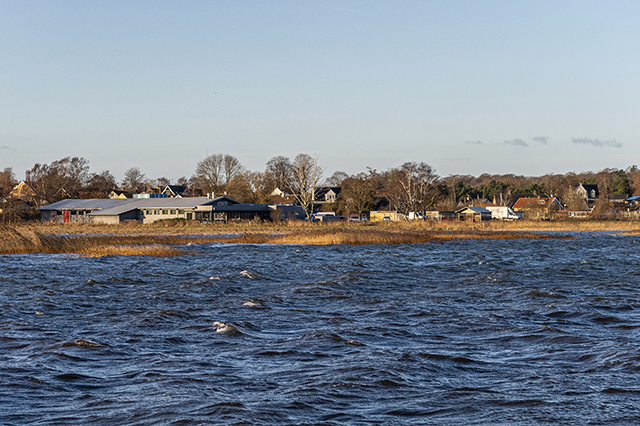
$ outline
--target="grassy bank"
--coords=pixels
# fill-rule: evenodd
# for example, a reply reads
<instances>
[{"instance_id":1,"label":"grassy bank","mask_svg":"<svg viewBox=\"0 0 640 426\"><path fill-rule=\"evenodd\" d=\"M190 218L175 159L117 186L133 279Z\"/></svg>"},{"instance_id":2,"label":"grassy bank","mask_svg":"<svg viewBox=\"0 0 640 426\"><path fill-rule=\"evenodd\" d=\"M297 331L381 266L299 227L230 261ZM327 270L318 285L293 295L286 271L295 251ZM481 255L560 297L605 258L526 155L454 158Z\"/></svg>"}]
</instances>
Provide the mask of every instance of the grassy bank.
<instances>
[{"instance_id":1,"label":"grassy bank","mask_svg":"<svg viewBox=\"0 0 640 426\"><path fill-rule=\"evenodd\" d=\"M461 239L568 238L560 236L491 229L479 229L468 226L445 230L413 225L331 225L306 225L302 224L276 225L270 224L259 226L213 226L196 225L179 228L142 225L118 226L74 225L47 225L15 227L0 226L0 254L39 253L56 253L81 254L85 256L131 255L172 256L186 253L180 246L190 243L196 243L295 244L323 245L340 244L352 245L375 244L411 244Z\"/></svg>"},{"instance_id":2,"label":"grassy bank","mask_svg":"<svg viewBox=\"0 0 640 426\"><path fill-rule=\"evenodd\" d=\"M243 222L224 224L204 224L196 222L174 221L166 221L144 225L137 222L133 222L116 225L86 224L46 224L34 223L26 225L15 225L14 228L24 234L37 233L59 235L175 235L179 236L260 233L268 234L316 229L357 229L370 228L393 232L400 230L453 231L528 231L551 232L612 231L640 232L640 221L607 221L585 220L539 221L518 220L510 222L490 221L479 223L459 221L428 221L357 223L338 222L320 223L310 223L301 221L283 222Z\"/></svg>"}]
</instances>

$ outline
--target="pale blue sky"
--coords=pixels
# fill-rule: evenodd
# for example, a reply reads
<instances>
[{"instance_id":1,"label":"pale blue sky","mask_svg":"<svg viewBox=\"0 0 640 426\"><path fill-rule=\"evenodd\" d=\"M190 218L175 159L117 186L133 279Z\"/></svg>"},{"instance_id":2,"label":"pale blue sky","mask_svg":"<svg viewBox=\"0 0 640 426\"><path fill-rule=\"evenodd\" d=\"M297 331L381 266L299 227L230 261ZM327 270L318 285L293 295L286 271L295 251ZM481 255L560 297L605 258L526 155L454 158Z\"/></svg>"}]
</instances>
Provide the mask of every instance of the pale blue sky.
<instances>
[{"instance_id":1,"label":"pale blue sky","mask_svg":"<svg viewBox=\"0 0 640 426\"><path fill-rule=\"evenodd\" d=\"M46 163L67 156L87 157L93 172L109 169L119 180L126 169L137 165L149 178L190 176L204 155L220 152L233 154L250 170L263 170L265 162L275 155L318 154L328 176L336 170L356 173L370 167L383 170L411 160L429 162L440 175L495 173L534 175L618 168L640 163L640 2L636 1L224 1L60 1L0 0L0 169L12 165L19 179L35 162Z\"/></svg>"}]
</instances>

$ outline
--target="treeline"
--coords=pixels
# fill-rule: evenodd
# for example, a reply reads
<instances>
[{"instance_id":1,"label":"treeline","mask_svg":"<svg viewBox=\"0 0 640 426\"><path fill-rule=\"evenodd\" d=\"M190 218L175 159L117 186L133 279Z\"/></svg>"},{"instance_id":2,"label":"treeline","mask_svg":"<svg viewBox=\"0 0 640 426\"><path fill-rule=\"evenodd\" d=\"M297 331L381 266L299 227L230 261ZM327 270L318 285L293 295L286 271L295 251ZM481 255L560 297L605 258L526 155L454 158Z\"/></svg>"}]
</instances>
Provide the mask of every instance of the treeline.
<instances>
[{"instance_id":1,"label":"treeline","mask_svg":"<svg viewBox=\"0 0 640 426\"><path fill-rule=\"evenodd\" d=\"M187 196L197 196L209 193L225 194L244 203L273 203L279 195L272 194L275 188L289 194L308 211L312 210L315 202L313 189L319 186L341 187L338 197L327 207L341 214L356 214L375 209L397 210L404 213L431 209L452 210L476 200L495 200L499 204L506 204L510 194L554 195L570 203L579 184L597 184L602 198L612 194L631 195L636 188L640 189L640 172L636 165L624 169L605 169L598 172L555 174L533 177L483 174L479 176L459 175L440 177L429 164L422 162L409 162L385 171L369 170L352 175L339 171L323 180L324 172L317 158L302 153L292 159L282 156L271 157L262 171L252 171L243 166L237 158L228 154L213 154L197 162L193 175L172 181L165 177L149 178L136 166L125 171L122 181L118 181L110 171L91 172L88 160L81 157L66 157L48 164L35 164L25 175L25 181L35 193L33 202L37 204L51 203L67 198L105 198L112 190L143 191L149 187L165 188L168 184L185 186ZM0 174L0 196L6 198L17 183L13 168L6 168Z\"/></svg>"}]
</instances>

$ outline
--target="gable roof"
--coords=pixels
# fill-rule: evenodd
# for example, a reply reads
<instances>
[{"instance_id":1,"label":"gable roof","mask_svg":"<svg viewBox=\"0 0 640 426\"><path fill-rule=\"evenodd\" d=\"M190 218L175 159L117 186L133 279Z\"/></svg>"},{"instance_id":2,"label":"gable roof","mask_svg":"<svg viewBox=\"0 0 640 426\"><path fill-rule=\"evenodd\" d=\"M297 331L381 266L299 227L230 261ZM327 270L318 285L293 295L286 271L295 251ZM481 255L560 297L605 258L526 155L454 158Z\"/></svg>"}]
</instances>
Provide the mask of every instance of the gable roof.
<instances>
[{"instance_id":1,"label":"gable roof","mask_svg":"<svg viewBox=\"0 0 640 426\"><path fill-rule=\"evenodd\" d=\"M336 195L338 195L341 191L341 187L316 187L315 190L315 196L318 197L324 196L332 192Z\"/></svg>"},{"instance_id":2,"label":"gable roof","mask_svg":"<svg viewBox=\"0 0 640 426\"><path fill-rule=\"evenodd\" d=\"M533 197L529 198L521 198L517 200L512 209L544 209L548 208L555 202L559 204L556 197L551 197L547 198L543 197Z\"/></svg>"},{"instance_id":3,"label":"gable roof","mask_svg":"<svg viewBox=\"0 0 640 426\"><path fill-rule=\"evenodd\" d=\"M35 192L25 181L22 181L16 185L12 190L9 195L10 198L31 197L37 196Z\"/></svg>"},{"instance_id":4,"label":"gable roof","mask_svg":"<svg viewBox=\"0 0 640 426\"><path fill-rule=\"evenodd\" d=\"M163 189L162 194L169 193L173 194L174 195L181 195L186 191L186 187L182 185L168 185Z\"/></svg>"},{"instance_id":5,"label":"gable roof","mask_svg":"<svg viewBox=\"0 0 640 426\"><path fill-rule=\"evenodd\" d=\"M477 214L491 214L491 211L483 207L477 206L469 206L462 208L455 212L458 213L464 213L468 211L469 210L474 213Z\"/></svg>"}]
</instances>

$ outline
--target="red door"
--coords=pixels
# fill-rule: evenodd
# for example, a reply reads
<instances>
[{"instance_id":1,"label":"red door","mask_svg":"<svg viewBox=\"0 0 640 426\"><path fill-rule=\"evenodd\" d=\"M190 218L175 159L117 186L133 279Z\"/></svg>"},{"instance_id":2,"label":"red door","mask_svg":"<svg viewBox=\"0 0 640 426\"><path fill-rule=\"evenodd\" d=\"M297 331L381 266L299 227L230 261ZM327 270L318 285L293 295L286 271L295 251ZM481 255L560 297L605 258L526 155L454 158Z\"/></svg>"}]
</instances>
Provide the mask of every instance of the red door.
<instances>
[{"instance_id":1,"label":"red door","mask_svg":"<svg viewBox=\"0 0 640 426\"><path fill-rule=\"evenodd\" d=\"M69 212L68 210L63 212L64 216L64 223L69 223L70 221L70 210Z\"/></svg>"}]
</instances>

